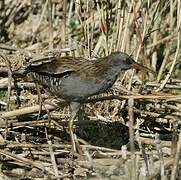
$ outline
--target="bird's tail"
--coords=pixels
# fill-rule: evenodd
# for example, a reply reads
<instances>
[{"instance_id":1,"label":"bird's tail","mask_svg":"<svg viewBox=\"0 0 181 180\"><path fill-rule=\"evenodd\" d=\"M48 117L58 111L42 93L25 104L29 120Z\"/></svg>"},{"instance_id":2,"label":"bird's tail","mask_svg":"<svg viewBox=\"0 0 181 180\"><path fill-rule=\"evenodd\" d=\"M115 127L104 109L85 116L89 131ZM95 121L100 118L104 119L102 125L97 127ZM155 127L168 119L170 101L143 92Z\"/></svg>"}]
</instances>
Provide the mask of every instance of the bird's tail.
<instances>
[{"instance_id":1,"label":"bird's tail","mask_svg":"<svg viewBox=\"0 0 181 180\"><path fill-rule=\"evenodd\" d=\"M1 77L7 77L9 73L11 73L13 77L21 77L19 78L23 77L21 78L25 77L28 72L26 69L26 68L23 67L17 70L10 70L6 67L0 67L0 73Z\"/></svg>"}]
</instances>

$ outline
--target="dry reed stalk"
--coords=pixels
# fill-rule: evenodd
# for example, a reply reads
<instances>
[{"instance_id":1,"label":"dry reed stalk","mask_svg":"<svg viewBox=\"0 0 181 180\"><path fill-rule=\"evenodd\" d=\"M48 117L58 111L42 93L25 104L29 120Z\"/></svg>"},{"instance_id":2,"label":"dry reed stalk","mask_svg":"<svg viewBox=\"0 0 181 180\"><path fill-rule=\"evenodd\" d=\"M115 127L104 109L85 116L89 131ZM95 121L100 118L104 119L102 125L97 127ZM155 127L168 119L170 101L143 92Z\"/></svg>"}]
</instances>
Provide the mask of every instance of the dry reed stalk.
<instances>
[{"instance_id":1,"label":"dry reed stalk","mask_svg":"<svg viewBox=\"0 0 181 180\"><path fill-rule=\"evenodd\" d=\"M164 165L163 154L161 144L161 139L160 141L159 136L157 133L155 136L155 142L156 148L158 152L160 164L160 167L161 171L160 172L161 180L165 180L166 176L165 178L165 170Z\"/></svg>"},{"instance_id":2,"label":"dry reed stalk","mask_svg":"<svg viewBox=\"0 0 181 180\"><path fill-rule=\"evenodd\" d=\"M28 107L24 108L11 111L4 113L1 114L1 118L7 118L15 116L19 116L21 115L34 113L39 111L40 107L39 105L35 105L37 106ZM51 110L56 108L56 106L52 104L47 104L45 105L46 109L47 109ZM45 110L44 106L43 105L42 110Z\"/></svg>"},{"instance_id":3,"label":"dry reed stalk","mask_svg":"<svg viewBox=\"0 0 181 180\"><path fill-rule=\"evenodd\" d=\"M174 159L172 171L171 176L171 180L175 180L177 170L180 159L181 145L181 131L179 134L179 140L178 138L176 153Z\"/></svg>"},{"instance_id":4,"label":"dry reed stalk","mask_svg":"<svg viewBox=\"0 0 181 180\"><path fill-rule=\"evenodd\" d=\"M127 17L124 30L123 34L123 38L121 44L120 50L123 51L125 50L125 48L128 32L128 28L131 15L131 13L129 12L131 12L133 7L134 1L132 0L130 4L129 5L129 10L128 10L127 14L126 18Z\"/></svg>"},{"instance_id":5,"label":"dry reed stalk","mask_svg":"<svg viewBox=\"0 0 181 180\"><path fill-rule=\"evenodd\" d=\"M51 0L48 0L48 4L47 7L48 13L49 27L49 48L52 49L53 47L53 38L54 40L53 35L53 21L52 17L54 17L54 14L52 12L52 7L53 5Z\"/></svg>"},{"instance_id":6,"label":"dry reed stalk","mask_svg":"<svg viewBox=\"0 0 181 180\"><path fill-rule=\"evenodd\" d=\"M140 88L142 81L134 83L129 80L128 91L123 91L119 86L124 82L125 78L118 84L118 88L112 90L119 95L88 100L87 103L92 102L118 99L118 101L106 102L97 105L96 112L98 116L104 116L103 120L108 121L122 118L124 121L128 120L128 116L123 118L120 112L120 104L123 99L127 100L132 99L135 107L128 109L125 100L122 107L123 113L129 111L145 121L138 127L140 132L148 128L144 134L140 133L138 140L141 153L136 151L134 161L124 162L124 165L128 172L125 176L144 179L152 179L157 177L161 174L167 176L167 170L169 171L172 164L175 164L172 173L172 179L176 177L177 172L176 169L180 166L178 157L180 149L179 141L176 148L176 138L168 141L163 140L157 144L157 148L160 159L156 160L158 156L154 148L155 144L153 139L155 131L161 133L164 127L167 132L163 135L167 135L168 132L174 136L178 135L177 129L180 126L179 120L180 116L180 81L171 78L172 76L179 77L176 68L180 54L179 49L181 17L180 6L180 0L171 0L166 2L156 1L120 1L112 2L94 1L95 5L91 6L89 1L71 0L62 2L47 0L44 5L37 3L35 9L32 1L29 6L28 1L13 1L9 0L13 3L3 5L6 19L2 18L4 20L5 30L12 41L6 43L21 45L21 41L16 41L17 36L13 34L14 29L23 24L24 19L29 20L29 14L39 15L40 17L34 29L34 34L28 42L27 40L25 49L16 48L9 46L0 45L1 51L6 52L8 59L10 53L24 54L41 51L39 47L58 46L66 46L67 41L71 48L76 46L76 51L70 51L71 55L81 56L84 55L90 58L94 56L98 57L116 50L123 50L129 54L134 54L135 59L139 61L138 57L142 58L142 62L148 66L152 65L153 69L158 70L157 82L147 82ZM57 163L50 171L52 173L56 172L56 176L50 177L56 179L66 177L72 178L69 173L62 176L58 176L66 162L65 158L70 150L70 145L62 145L58 144L52 144L52 148L56 148L55 152L56 157L62 156L63 159L57 158ZM121 156L122 152L99 147L87 146L81 146L93 152L99 152L92 157L95 158L100 158L100 164L95 163L94 168L99 167L103 164L109 164L113 158ZM32 154L42 154L35 157L43 164L46 160L50 166L54 160L47 156L48 145L43 144L42 147L32 145L26 146L32 149ZM12 126L8 125L8 130L15 134L14 130L20 127L29 125L38 127L44 125L48 126L48 120L43 120L28 122L19 122L11 118ZM13 116L29 113L38 112L39 106L27 108L19 110L4 112L5 108L1 106L2 110L1 115L7 119ZM51 125L55 130L67 125L67 122L56 122L56 120L52 120ZM3 83L0 84L1 92L10 87L13 92L15 87L12 83L8 85L9 80ZM27 97L24 88L35 88L31 84L19 83L23 97ZM25 148L22 143L6 145L12 152L14 147ZM145 145L152 145L151 151L144 154L142 143ZM41 30L42 26L49 26L49 33L43 33ZM45 148L46 153L33 151L33 148ZM177 155L168 162L172 146L172 156L175 150ZM114 167L120 167L120 160L115 160ZM91 161L84 165L91 171ZM88 121L82 122L75 122L79 125L87 125ZM9 69L7 65L5 73L5 68L0 72L8 74ZM126 150L126 158L130 159L131 153ZM168 152L163 151L164 146L170 147ZM72 20L77 22L75 27L71 26ZM148 178L144 173L150 167ZM24 104L29 97L23 98L21 100ZM96 171L98 178L106 178L101 175ZM55 25L62 21L62 28ZM157 123L163 125L163 128L157 127ZM141 156L145 158L146 169ZM170 74L164 76L168 68ZM148 120L152 125L145 126ZM147 161L145 157L148 153L150 155ZM129 94L123 96L120 91ZM67 116L58 116L60 120ZM155 89L162 92L155 94ZM114 173L110 166L109 172ZM39 35L44 37L39 41ZM47 42L44 46L41 40ZM2 137L5 128L2 127ZM59 143L61 138L56 137ZM149 75L147 79L154 78ZM168 157L163 159L165 153ZM1 39L4 43L3 36L3 32ZM17 23L17 19L23 20ZM56 108L50 106L50 110ZM135 118L131 117L132 123ZM18 166L18 160L14 159L17 164ZM92 119L96 116L90 115ZM49 9L47 14L46 12L47 7ZM90 103L89 107L94 108ZM109 9L109 5L114 7ZM148 93L148 95L138 95ZM45 105L49 110L49 105ZM19 135L24 134L19 131ZM135 170L139 173L135 175ZM11 139L13 144L15 140ZM1 103L4 104L3 98ZM145 171L140 173L139 170ZM174 128L170 128L173 124ZM48 19L48 24L45 20ZM106 113L109 114L106 118ZM61 149L59 154L58 149ZM176 123L178 120L178 127Z\"/></svg>"},{"instance_id":7,"label":"dry reed stalk","mask_svg":"<svg viewBox=\"0 0 181 180\"><path fill-rule=\"evenodd\" d=\"M133 108L134 104L134 100L133 98L129 98L128 100L129 112L128 111L129 117L129 137L131 153L131 178L132 180L135 179L136 175L136 166L137 168L136 163L135 148L134 142L135 144L134 131L134 127L133 129L134 123L134 113Z\"/></svg>"},{"instance_id":8,"label":"dry reed stalk","mask_svg":"<svg viewBox=\"0 0 181 180\"><path fill-rule=\"evenodd\" d=\"M0 149L0 154L8 157L25 165L32 166L42 170L45 172L46 172L46 170L44 166L43 165L43 164L36 162L20 156L18 155L13 154L7 151L1 150ZM52 174L51 170L50 172L49 170L48 173Z\"/></svg>"},{"instance_id":9,"label":"dry reed stalk","mask_svg":"<svg viewBox=\"0 0 181 180\"><path fill-rule=\"evenodd\" d=\"M57 177L59 176L58 168L57 165L54 152L53 149L51 140L46 141L48 142L50 154L53 167L56 178ZM47 131L46 134L47 136Z\"/></svg>"},{"instance_id":10,"label":"dry reed stalk","mask_svg":"<svg viewBox=\"0 0 181 180\"><path fill-rule=\"evenodd\" d=\"M33 36L30 44L33 44L33 42L35 39L37 34L42 22L46 12L49 0L46 0L46 1L42 9L42 12L39 20L36 27L33 28Z\"/></svg>"},{"instance_id":11,"label":"dry reed stalk","mask_svg":"<svg viewBox=\"0 0 181 180\"><path fill-rule=\"evenodd\" d=\"M157 92L162 90L168 81L171 76L172 73L174 69L178 56L180 48L180 30L181 22L180 17L181 11L180 13L181 9L180 11L181 7L180 9L180 3L178 3L177 6L177 22L176 20L177 25L176 29L177 35L177 46L174 58L172 64L168 73L166 76L166 77L160 87L156 90ZM171 9L173 9L172 7L172 3L171 5ZM171 15L171 20L172 18L172 13ZM171 23L171 28L172 26L172 21Z\"/></svg>"},{"instance_id":12,"label":"dry reed stalk","mask_svg":"<svg viewBox=\"0 0 181 180\"><path fill-rule=\"evenodd\" d=\"M67 34L66 28L67 30L66 26L67 28L67 7L68 3L67 0L63 0L63 19L61 31L62 33L61 32L62 38L61 36L62 42L62 44L65 45Z\"/></svg>"}]
</instances>

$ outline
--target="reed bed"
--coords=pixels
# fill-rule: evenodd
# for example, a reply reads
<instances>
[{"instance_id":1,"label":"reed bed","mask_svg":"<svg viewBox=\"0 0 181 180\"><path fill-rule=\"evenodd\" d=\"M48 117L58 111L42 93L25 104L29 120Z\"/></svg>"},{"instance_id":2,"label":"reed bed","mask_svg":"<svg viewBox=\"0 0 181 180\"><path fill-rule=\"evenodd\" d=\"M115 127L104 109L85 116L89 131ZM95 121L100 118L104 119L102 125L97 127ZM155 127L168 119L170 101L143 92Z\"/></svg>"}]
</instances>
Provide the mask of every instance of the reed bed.
<instances>
[{"instance_id":1,"label":"reed bed","mask_svg":"<svg viewBox=\"0 0 181 180\"><path fill-rule=\"evenodd\" d=\"M181 53L180 49L181 37L181 0L162 1L146 0L109 1L83 0L65 0L61 1L53 0L0 0L0 6L0 166L1 164L0 179L114 179L144 180L159 179L180 179L181 173L181 163L180 159L181 143L180 121L181 117ZM77 136L77 140L82 148L84 156L71 157L71 147L67 127L70 116L66 103L46 94L43 89L41 90L43 102L41 114L39 113L40 107L37 92L34 83L28 82L26 78L14 78L13 73L26 66L33 61L37 61L55 56L57 53L62 55L81 56L91 60L107 55L115 51L122 51L128 53L138 62L155 71L155 75L129 71L120 76L110 91L104 94L88 99L81 110L80 115L83 120L74 122Z\"/></svg>"}]
</instances>

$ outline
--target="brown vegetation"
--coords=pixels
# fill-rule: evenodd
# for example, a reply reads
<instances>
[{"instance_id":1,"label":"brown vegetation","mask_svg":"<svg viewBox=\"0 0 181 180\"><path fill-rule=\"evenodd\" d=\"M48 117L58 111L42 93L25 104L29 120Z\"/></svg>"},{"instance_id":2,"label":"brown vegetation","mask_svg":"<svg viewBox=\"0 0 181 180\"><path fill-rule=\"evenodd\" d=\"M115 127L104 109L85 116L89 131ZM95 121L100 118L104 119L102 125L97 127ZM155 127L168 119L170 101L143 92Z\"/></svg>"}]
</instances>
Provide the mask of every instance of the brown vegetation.
<instances>
[{"instance_id":1,"label":"brown vegetation","mask_svg":"<svg viewBox=\"0 0 181 180\"><path fill-rule=\"evenodd\" d=\"M113 1L79 0L0 0L0 119L0 160L1 168L0 179L37 179L130 179L134 180L157 179L178 179L181 174L180 166L181 138L180 126L181 112L181 53L180 49L181 37L181 4L180 0L159 1L149 0L125 1L117 0ZM133 56L135 60L152 69L156 72L155 77L151 74L142 74L130 71L119 78L112 89L106 94L88 100L80 114L82 121L75 122L77 138L84 152L84 156L70 157L71 146L67 132L67 122L69 118L69 111L65 103L54 100L41 90L44 101L41 114L35 85L24 77L13 78L13 73L25 67L31 62L53 57L58 53L62 55L80 56L91 59L107 55L115 51L123 51ZM56 109L61 106L61 110Z\"/></svg>"}]
</instances>

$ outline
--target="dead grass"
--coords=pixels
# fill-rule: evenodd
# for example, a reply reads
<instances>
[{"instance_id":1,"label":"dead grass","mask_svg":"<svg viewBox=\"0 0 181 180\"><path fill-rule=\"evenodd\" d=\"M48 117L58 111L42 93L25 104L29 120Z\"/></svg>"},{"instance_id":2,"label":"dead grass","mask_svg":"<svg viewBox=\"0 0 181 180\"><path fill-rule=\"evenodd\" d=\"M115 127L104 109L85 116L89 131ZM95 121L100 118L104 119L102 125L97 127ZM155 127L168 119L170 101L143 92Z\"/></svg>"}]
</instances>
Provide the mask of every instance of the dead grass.
<instances>
[{"instance_id":1,"label":"dead grass","mask_svg":"<svg viewBox=\"0 0 181 180\"><path fill-rule=\"evenodd\" d=\"M111 1L65 0L61 2L54 0L38 0L34 1L26 0L1 0L0 5L0 72L1 76L0 83L0 108L1 112L0 123L0 149L1 179L94 179L130 179L134 180L163 179L178 179L181 175L180 165L181 137L180 127L181 109L181 65L180 61L181 57L180 45L181 39L180 35L181 23L181 2L176 0L164 1L155 1L151 0L143 1L123 1L119 0ZM107 55L114 51L123 51L133 56L135 60L154 70L157 75L146 75L134 72L128 72L119 78L112 89L106 95L106 100L100 95L96 101L89 100L80 113L81 121L75 122L77 136L85 155L72 158L70 154L71 146L69 140L69 136L66 131L69 112L65 104L61 104L62 109L58 110L59 105L52 105L52 99L47 102L48 95L42 90L42 96L46 103L43 107L43 113L38 117L39 105L35 85L21 78L13 79L12 72L25 66L32 61L53 56L57 53L64 55L81 56L91 59Z\"/></svg>"}]
</instances>

